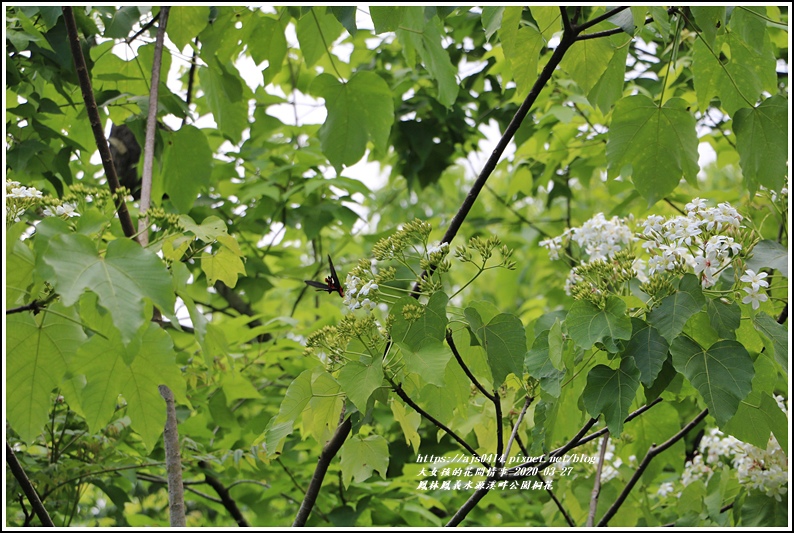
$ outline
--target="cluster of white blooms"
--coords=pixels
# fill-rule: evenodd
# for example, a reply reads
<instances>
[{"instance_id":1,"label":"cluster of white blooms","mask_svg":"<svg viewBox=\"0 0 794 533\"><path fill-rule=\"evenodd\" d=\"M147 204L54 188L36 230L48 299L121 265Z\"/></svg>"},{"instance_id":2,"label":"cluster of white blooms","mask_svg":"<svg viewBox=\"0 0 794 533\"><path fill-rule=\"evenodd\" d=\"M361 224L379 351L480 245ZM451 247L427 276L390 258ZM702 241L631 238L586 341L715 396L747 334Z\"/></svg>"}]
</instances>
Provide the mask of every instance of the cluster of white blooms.
<instances>
[{"instance_id":1,"label":"cluster of white blooms","mask_svg":"<svg viewBox=\"0 0 794 533\"><path fill-rule=\"evenodd\" d=\"M551 260L559 259L559 253L566 241L573 240L587 253L589 261L603 260L609 258L629 244L637 240L634 233L624 221L616 216L607 221L603 213L598 213L579 227L566 229L563 235L541 241L540 246L548 248Z\"/></svg>"},{"instance_id":2,"label":"cluster of white blooms","mask_svg":"<svg viewBox=\"0 0 794 533\"><path fill-rule=\"evenodd\" d=\"M6 216L8 221L19 222L21 216L25 213L26 209L37 204L39 200L43 198L42 192L32 187L23 186L19 182L8 179L6 181L6 206L7 212Z\"/></svg>"},{"instance_id":3,"label":"cluster of white blooms","mask_svg":"<svg viewBox=\"0 0 794 533\"><path fill-rule=\"evenodd\" d=\"M361 308L371 312L377 305L374 299L376 293L380 287L372 279L365 282L360 278L348 273L346 280L344 302L351 311Z\"/></svg>"},{"instance_id":4,"label":"cluster of white blooms","mask_svg":"<svg viewBox=\"0 0 794 533\"><path fill-rule=\"evenodd\" d=\"M748 293L742 300L743 304L751 303L753 309L759 309L760 303L768 300L768 296L764 293L760 292L761 288L765 288L768 287L768 282L764 279L768 276L765 272L757 273L748 269L740 279L742 282L749 283L750 287L744 287L743 290Z\"/></svg>"},{"instance_id":5,"label":"cluster of white blooms","mask_svg":"<svg viewBox=\"0 0 794 533\"><path fill-rule=\"evenodd\" d=\"M6 194L7 220L18 222L27 209L42 204L41 200L45 198L42 192L33 187L27 187L20 184L19 182L8 179L6 181ZM43 211L44 216L63 216L70 217L79 216L75 205L68 203L62 203L61 205L45 207Z\"/></svg>"},{"instance_id":6,"label":"cluster of white blooms","mask_svg":"<svg viewBox=\"0 0 794 533\"><path fill-rule=\"evenodd\" d=\"M669 219L656 215L649 216L643 223L644 228L642 234L645 241L642 246L650 256L647 264L648 270L646 275L651 276L656 273L673 270L682 267L691 267L700 278L703 289L713 286L719 278L720 274L742 247L732 237L719 233L730 228L739 228L743 217L729 203L721 203L715 208L707 207L704 199L696 198L685 206L687 214Z\"/></svg>"},{"instance_id":7,"label":"cluster of white blooms","mask_svg":"<svg viewBox=\"0 0 794 533\"><path fill-rule=\"evenodd\" d=\"M720 470L727 464L731 464L736 471L738 481L760 491L780 501L787 492L788 482L788 466L786 452L782 450L775 437L771 434L765 450L739 440L731 436L726 436L716 428L712 428L702 439L699 446L700 453L687 463L681 477L681 482L685 486L698 479L706 482L714 471ZM781 398L777 397L778 404L786 411ZM670 492L665 488L664 493ZM663 490L660 486L660 495Z\"/></svg>"}]
</instances>

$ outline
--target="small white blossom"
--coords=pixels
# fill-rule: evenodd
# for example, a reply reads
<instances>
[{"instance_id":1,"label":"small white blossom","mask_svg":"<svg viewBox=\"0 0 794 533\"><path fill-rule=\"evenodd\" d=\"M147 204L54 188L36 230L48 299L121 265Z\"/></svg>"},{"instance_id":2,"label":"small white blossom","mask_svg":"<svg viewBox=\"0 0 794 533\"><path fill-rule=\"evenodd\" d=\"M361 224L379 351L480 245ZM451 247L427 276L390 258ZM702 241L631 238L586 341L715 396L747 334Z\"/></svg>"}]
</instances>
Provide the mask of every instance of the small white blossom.
<instances>
[{"instance_id":1,"label":"small white blossom","mask_svg":"<svg viewBox=\"0 0 794 533\"><path fill-rule=\"evenodd\" d=\"M751 303L754 310L756 310L760 307L760 303L764 302L768 300L768 296L766 294L759 292L751 287L746 287L742 289L748 293L741 301L746 304Z\"/></svg>"},{"instance_id":2,"label":"small white blossom","mask_svg":"<svg viewBox=\"0 0 794 533\"><path fill-rule=\"evenodd\" d=\"M742 281L746 283L750 283L754 291L758 291L760 287L768 287L768 282L764 278L768 277L768 274L763 272L755 273L755 271L748 269L745 273L740 279Z\"/></svg>"}]
</instances>

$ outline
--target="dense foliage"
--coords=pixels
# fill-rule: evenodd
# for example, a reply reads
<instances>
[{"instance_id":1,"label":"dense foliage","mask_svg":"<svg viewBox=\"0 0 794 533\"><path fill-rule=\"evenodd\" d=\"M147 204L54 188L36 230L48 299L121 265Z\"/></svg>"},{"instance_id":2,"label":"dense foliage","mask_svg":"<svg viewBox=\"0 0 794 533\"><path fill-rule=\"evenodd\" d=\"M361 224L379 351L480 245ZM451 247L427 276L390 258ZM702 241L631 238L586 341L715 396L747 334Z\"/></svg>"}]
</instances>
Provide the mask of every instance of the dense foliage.
<instances>
[{"instance_id":1,"label":"dense foliage","mask_svg":"<svg viewBox=\"0 0 794 533\"><path fill-rule=\"evenodd\" d=\"M567 526L786 526L788 518L788 42L787 7L743 7L298 7L75 8L6 6L5 377L7 463L15 455L56 526L167 526L169 509L163 430L167 411L157 386L168 385L176 401L188 526ZM5 526L32 525L43 519L13 467L6 472ZM164 29L167 47L162 57L155 37Z\"/></svg>"}]
</instances>

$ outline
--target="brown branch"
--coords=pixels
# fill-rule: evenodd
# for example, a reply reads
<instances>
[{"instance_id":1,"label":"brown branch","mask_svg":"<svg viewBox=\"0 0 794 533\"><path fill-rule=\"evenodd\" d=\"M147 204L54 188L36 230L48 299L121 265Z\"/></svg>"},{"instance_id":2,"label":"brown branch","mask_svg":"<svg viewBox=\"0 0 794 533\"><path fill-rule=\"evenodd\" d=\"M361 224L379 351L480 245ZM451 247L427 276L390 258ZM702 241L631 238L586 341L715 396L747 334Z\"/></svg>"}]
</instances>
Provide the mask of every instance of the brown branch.
<instances>
[{"instance_id":1,"label":"brown branch","mask_svg":"<svg viewBox=\"0 0 794 533\"><path fill-rule=\"evenodd\" d=\"M173 392L165 385L159 385L158 389L166 404L166 422L164 430L164 436L168 485L170 523L171 527L186 527L185 516L184 492L178 432Z\"/></svg>"},{"instance_id":2,"label":"brown branch","mask_svg":"<svg viewBox=\"0 0 794 533\"><path fill-rule=\"evenodd\" d=\"M566 30L548 62L541 72L526 98L515 114L467 195L459 209L452 219L448 228L440 242L450 244L458 232L486 182L492 173L508 145L540 94L542 90L551 78L552 74L571 45L575 42L576 32ZM431 269L420 274L420 280L429 277L435 270ZM412 294L418 294L420 285L417 281L412 290ZM563 6L560 10L567 21L567 15Z\"/></svg>"},{"instance_id":3,"label":"brown branch","mask_svg":"<svg viewBox=\"0 0 794 533\"><path fill-rule=\"evenodd\" d=\"M4 314L8 315L28 311L33 311L34 315L39 313L43 307L43 303L39 300L35 300L29 304L15 308L7 309Z\"/></svg>"},{"instance_id":4,"label":"brown branch","mask_svg":"<svg viewBox=\"0 0 794 533\"><path fill-rule=\"evenodd\" d=\"M188 82L186 98L186 104L187 112L182 122L182 126L185 126L190 115L190 105L192 100L193 88L195 81L195 73L197 69L197 60L199 39L196 35L194 42L195 46L191 60L191 65L188 74Z\"/></svg>"},{"instance_id":5,"label":"brown branch","mask_svg":"<svg viewBox=\"0 0 794 533\"><path fill-rule=\"evenodd\" d=\"M601 479L606 450L608 446L609 433L604 435L601 446L598 463L595 475L594 486L591 493L589 512L586 523L586 527L593 527L597 506L599 496L601 488Z\"/></svg>"},{"instance_id":6,"label":"brown branch","mask_svg":"<svg viewBox=\"0 0 794 533\"><path fill-rule=\"evenodd\" d=\"M446 340L457 362L467 376L477 389L481 391L486 398L493 402L495 397L484 388L470 370L461 357L453 340L452 331L448 329L446 333Z\"/></svg>"},{"instance_id":7,"label":"brown branch","mask_svg":"<svg viewBox=\"0 0 794 533\"><path fill-rule=\"evenodd\" d=\"M681 439L706 417L709 409L705 409L695 417L695 418L669 439L659 446L652 445L647 452L641 463L626 486L607 511L597 525L599 527L606 526L611 518L615 515L652 460L657 456L672 446Z\"/></svg>"},{"instance_id":8,"label":"brown branch","mask_svg":"<svg viewBox=\"0 0 794 533\"><path fill-rule=\"evenodd\" d=\"M125 40L127 44L129 44L136 39L140 35L149 29L159 19L161 11L160 11L137 32L133 35Z\"/></svg>"},{"instance_id":9,"label":"brown branch","mask_svg":"<svg viewBox=\"0 0 794 533\"><path fill-rule=\"evenodd\" d=\"M155 44L152 68L145 136L143 169L142 174L140 204L140 210L143 216L139 217L138 223L139 241L142 246L147 246L149 241L148 231L149 217L145 213L150 208L155 141L157 122L158 100L164 39L170 7L166 6L161 6L159 14L159 24Z\"/></svg>"},{"instance_id":10,"label":"brown branch","mask_svg":"<svg viewBox=\"0 0 794 533\"><path fill-rule=\"evenodd\" d=\"M235 501L231 496L228 489L215 477L206 472L205 473L205 480L217 493L220 498L222 504L235 520L240 527L251 527L241 512Z\"/></svg>"},{"instance_id":11,"label":"brown branch","mask_svg":"<svg viewBox=\"0 0 794 533\"><path fill-rule=\"evenodd\" d=\"M453 431L422 408L411 399L405 392L400 385L395 383L390 377L386 376L394 391L402 400L421 415L439 428L443 430L455 440L473 456L477 457L481 464L487 468L490 468L490 464L482 460L473 448L469 444Z\"/></svg>"},{"instance_id":12,"label":"brown branch","mask_svg":"<svg viewBox=\"0 0 794 533\"><path fill-rule=\"evenodd\" d=\"M10 444L6 441L6 461L11 471L31 505L34 512L41 522L42 526L49 527L55 527L46 509L16 456Z\"/></svg>"},{"instance_id":13,"label":"brown branch","mask_svg":"<svg viewBox=\"0 0 794 533\"><path fill-rule=\"evenodd\" d=\"M119 180L113 162L108 143L105 137L85 60L82 51L76 23L72 7L65 6L62 9L72 55L91 127L111 192L115 199L119 220L126 237L134 238L136 232L125 201L117 192L120 187Z\"/></svg>"},{"instance_id":14,"label":"brown branch","mask_svg":"<svg viewBox=\"0 0 794 533\"><path fill-rule=\"evenodd\" d=\"M325 476L331 461L335 456L345 441L352 428L352 420L348 417L338 426L336 431L332 437L324 447L321 453L314 473L311 481L292 526L295 527L304 527L315 504ZM341 415L344 416L344 410Z\"/></svg>"}]
</instances>

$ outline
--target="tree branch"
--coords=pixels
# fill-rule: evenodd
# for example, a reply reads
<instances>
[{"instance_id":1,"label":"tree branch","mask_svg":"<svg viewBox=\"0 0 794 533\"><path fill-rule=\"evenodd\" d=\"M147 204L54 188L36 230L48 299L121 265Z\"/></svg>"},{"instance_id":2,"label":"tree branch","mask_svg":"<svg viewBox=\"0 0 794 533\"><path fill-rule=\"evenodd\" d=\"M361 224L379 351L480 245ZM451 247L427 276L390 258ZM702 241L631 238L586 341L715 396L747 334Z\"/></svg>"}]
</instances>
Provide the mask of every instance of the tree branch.
<instances>
[{"instance_id":1,"label":"tree branch","mask_svg":"<svg viewBox=\"0 0 794 533\"><path fill-rule=\"evenodd\" d=\"M249 524L241 512L235 501L231 496L228 489L215 477L205 471L205 480L217 493L220 498L222 504L235 520L240 527L250 527Z\"/></svg>"},{"instance_id":2,"label":"tree branch","mask_svg":"<svg viewBox=\"0 0 794 533\"><path fill-rule=\"evenodd\" d=\"M672 446L701 422L708 415L708 409L705 409L695 417L695 418L669 439L659 446L652 445L649 449L638 468L621 493L606 512L596 526L600 527L606 526L611 518L615 515L652 460L657 456Z\"/></svg>"},{"instance_id":3,"label":"tree branch","mask_svg":"<svg viewBox=\"0 0 794 533\"><path fill-rule=\"evenodd\" d=\"M481 391L485 397L494 402L494 396L485 389L479 382L462 359L453 340L452 331L448 329L446 333L446 339L457 362L467 376L477 389Z\"/></svg>"},{"instance_id":4,"label":"tree branch","mask_svg":"<svg viewBox=\"0 0 794 533\"><path fill-rule=\"evenodd\" d=\"M558 45L523 102L512 119L467 195L459 209L452 219L440 243L451 243L459 230L485 184L492 173L508 145L540 94L567 51L575 41L576 33L565 31ZM434 269L422 272L419 279L424 279L433 273ZM416 282L412 290L412 294L419 294L419 282Z\"/></svg>"},{"instance_id":5,"label":"tree branch","mask_svg":"<svg viewBox=\"0 0 794 533\"><path fill-rule=\"evenodd\" d=\"M124 199L117 194L120 184L112 159L107 139L105 137L101 122L82 50L72 7L65 6L62 9L72 55L91 127L110 189L116 203L119 220L126 237L134 238L136 232Z\"/></svg>"},{"instance_id":6,"label":"tree branch","mask_svg":"<svg viewBox=\"0 0 794 533\"><path fill-rule=\"evenodd\" d=\"M292 526L295 527L301 527L305 526L316 500L322 485L323 480L331 461L335 456L345 441L352 428L352 422L349 417L339 424L336 431L332 437L324 447L321 453L314 473L311 481ZM341 415L344 416L344 410Z\"/></svg>"},{"instance_id":7,"label":"tree branch","mask_svg":"<svg viewBox=\"0 0 794 533\"><path fill-rule=\"evenodd\" d=\"M487 468L490 468L490 464L482 460L471 446L457 434L423 409L410 398L401 387L400 385L395 383L388 375L386 378L388 380L396 394L407 404L421 415L439 428L443 430L448 434L473 456L477 457L481 464Z\"/></svg>"},{"instance_id":8,"label":"tree branch","mask_svg":"<svg viewBox=\"0 0 794 533\"><path fill-rule=\"evenodd\" d=\"M6 441L6 461L11 471L31 505L34 512L41 522L42 526L49 527L55 527L47 511L32 484L26 474L9 443Z\"/></svg>"},{"instance_id":9,"label":"tree branch","mask_svg":"<svg viewBox=\"0 0 794 533\"><path fill-rule=\"evenodd\" d=\"M591 492L590 505L586 526L589 527L593 527L593 524L597 507L598 497L600 493L601 483L601 478L604 460L609 438L609 433L606 433L602 441L598 463L595 475L594 486L592 492Z\"/></svg>"},{"instance_id":10,"label":"tree branch","mask_svg":"<svg viewBox=\"0 0 794 533\"><path fill-rule=\"evenodd\" d=\"M166 422L164 430L164 437L166 457L166 466L168 477L168 486L170 521L171 527L186 527L185 516L184 493L178 432L173 392L165 385L159 385L159 391L166 403Z\"/></svg>"},{"instance_id":11,"label":"tree branch","mask_svg":"<svg viewBox=\"0 0 794 533\"><path fill-rule=\"evenodd\" d=\"M160 6L158 30L155 43L149 97L144 148L144 157L141 186L140 209L143 216L139 217L138 224L139 241L142 246L147 246L149 241L148 235L149 217L145 213L150 208L155 141L155 136L157 125L158 99L164 39L170 7L166 6Z\"/></svg>"}]
</instances>

